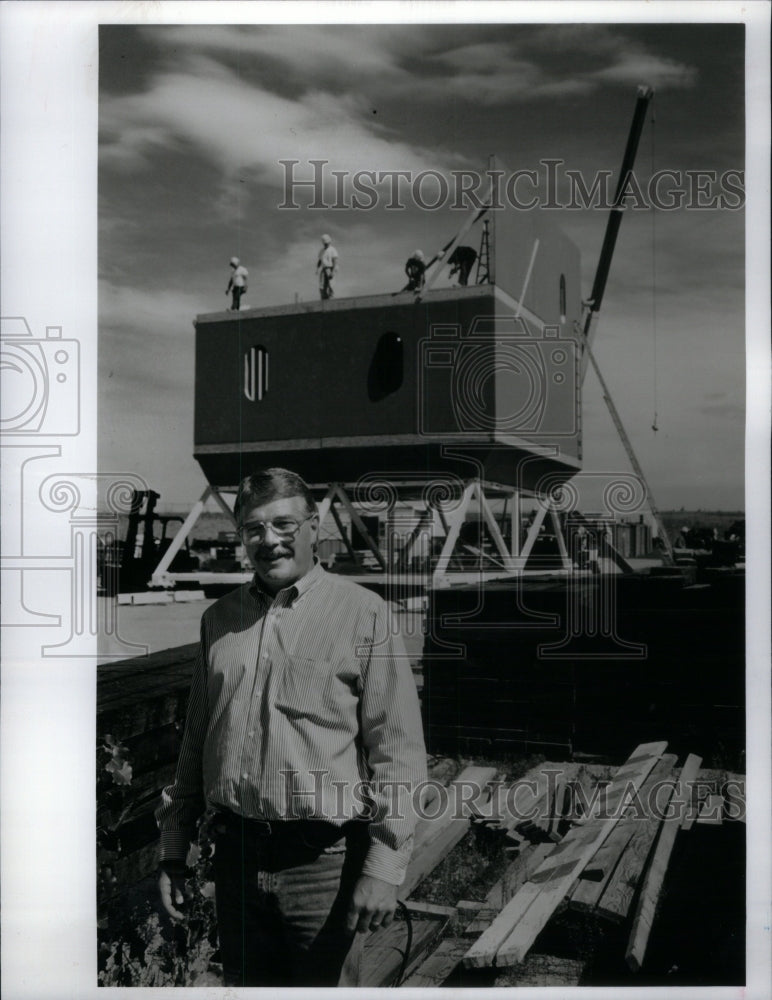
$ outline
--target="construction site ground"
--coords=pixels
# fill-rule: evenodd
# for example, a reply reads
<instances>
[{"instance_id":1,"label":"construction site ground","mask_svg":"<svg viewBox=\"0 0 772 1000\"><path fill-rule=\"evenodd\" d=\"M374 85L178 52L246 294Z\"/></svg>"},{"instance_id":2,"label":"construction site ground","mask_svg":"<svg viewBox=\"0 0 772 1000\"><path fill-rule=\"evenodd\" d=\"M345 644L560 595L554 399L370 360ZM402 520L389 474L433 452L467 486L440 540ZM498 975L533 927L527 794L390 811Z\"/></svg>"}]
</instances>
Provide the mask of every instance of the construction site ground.
<instances>
[{"instance_id":1,"label":"construction site ground","mask_svg":"<svg viewBox=\"0 0 772 1000\"><path fill-rule=\"evenodd\" d=\"M557 913L540 934L524 963L510 968L466 968L459 962L443 986L671 985L676 986L739 985L745 981L745 824L738 821L713 824L698 823L677 838L643 970L634 975L625 963L625 941L630 927L602 923L569 909ZM482 902L512 860L506 840L481 823L472 823L467 833L412 893L412 899L440 907L456 907L460 900ZM201 614L214 601L205 599L182 603L118 606L115 633L99 637L100 662L116 662L120 653L125 657L142 655L142 646L151 653L197 642ZM468 764L493 767L504 781L514 781L545 762L543 756L523 754L500 759L435 758L448 782ZM397 615L420 693L421 687L422 613L400 611ZM460 911L444 929L442 939L451 939L463 933ZM143 879L131 897L154 893L152 879ZM705 759L702 768L733 768L734 762ZM587 764L602 775L604 763Z\"/></svg>"}]
</instances>

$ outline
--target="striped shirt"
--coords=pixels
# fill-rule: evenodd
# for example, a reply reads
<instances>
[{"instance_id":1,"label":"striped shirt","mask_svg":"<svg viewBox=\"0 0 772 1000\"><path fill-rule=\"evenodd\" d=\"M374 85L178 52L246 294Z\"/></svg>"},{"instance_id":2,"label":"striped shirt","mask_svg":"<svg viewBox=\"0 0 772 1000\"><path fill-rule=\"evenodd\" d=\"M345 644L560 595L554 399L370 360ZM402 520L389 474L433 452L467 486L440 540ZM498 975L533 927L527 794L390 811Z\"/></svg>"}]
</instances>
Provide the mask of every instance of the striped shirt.
<instances>
[{"instance_id":1,"label":"striped shirt","mask_svg":"<svg viewBox=\"0 0 772 1000\"><path fill-rule=\"evenodd\" d=\"M402 883L411 852L415 819L411 791L425 779L425 751L416 688L403 643L393 630L387 605L379 596L345 579L328 574L318 562L300 581L272 596L252 581L216 602L201 617L201 642L193 677L175 782L164 789L156 816L161 833L161 858L180 861L186 856L197 820L206 807L223 807L246 817L266 820L323 818L339 825L353 818L369 817L370 848L362 872L398 885Z\"/></svg>"}]
</instances>

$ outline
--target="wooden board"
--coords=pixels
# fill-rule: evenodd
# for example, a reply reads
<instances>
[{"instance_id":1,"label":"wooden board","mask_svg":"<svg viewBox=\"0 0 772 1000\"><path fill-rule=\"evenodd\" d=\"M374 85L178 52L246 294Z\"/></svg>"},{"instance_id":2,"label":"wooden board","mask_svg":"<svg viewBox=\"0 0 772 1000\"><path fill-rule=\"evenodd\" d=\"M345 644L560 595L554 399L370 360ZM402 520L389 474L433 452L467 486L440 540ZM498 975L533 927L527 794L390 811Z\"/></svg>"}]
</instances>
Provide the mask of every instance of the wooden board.
<instances>
[{"instance_id":1,"label":"wooden board","mask_svg":"<svg viewBox=\"0 0 772 1000\"><path fill-rule=\"evenodd\" d=\"M403 986L420 988L441 986L453 972L461 961L469 946L469 940L463 937L450 937L444 939L439 945L404 981Z\"/></svg>"},{"instance_id":2,"label":"wooden board","mask_svg":"<svg viewBox=\"0 0 772 1000\"><path fill-rule=\"evenodd\" d=\"M661 818L653 817L648 823L639 824L617 866L603 886L603 890L595 911L597 915L616 923L621 923L626 919L632 904L648 858L662 822ZM658 798L659 811L664 815L669 808L674 787L671 783Z\"/></svg>"},{"instance_id":3,"label":"wooden board","mask_svg":"<svg viewBox=\"0 0 772 1000\"><path fill-rule=\"evenodd\" d=\"M663 803L652 801L652 805L657 807L657 812L643 819L639 814L641 809L647 810L650 797L654 796L657 787L670 777L678 756L666 753L655 766L641 787L637 800L631 807L631 816L620 820L609 836L587 865L569 899L569 906L574 909L588 911L595 908L606 889L617 866L623 862L624 853L633 837L645 826L652 825L657 829ZM633 871L628 867L625 884L633 889L638 879L631 880Z\"/></svg>"},{"instance_id":4,"label":"wooden board","mask_svg":"<svg viewBox=\"0 0 772 1000\"><path fill-rule=\"evenodd\" d=\"M395 920L387 927L370 934L365 943L361 966L359 987L387 987L392 985L399 974L403 964L408 937L406 920ZM427 952L443 931L447 923L448 916L434 916L423 919L412 918L412 941L406 970L405 978L421 963Z\"/></svg>"},{"instance_id":5,"label":"wooden board","mask_svg":"<svg viewBox=\"0 0 772 1000\"><path fill-rule=\"evenodd\" d=\"M586 824L573 828L520 889L494 922L464 957L466 967L500 966L517 964L522 960L533 942L587 863L613 829L617 818L612 807L609 818L600 818L596 808ZM627 789L639 789L667 746L663 741L639 745L620 770L621 780L613 779L606 798L607 803L619 802Z\"/></svg>"},{"instance_id":6,"label":"wooden board","mask_svg":"<svg viewBox=\"0 0 772 1000\"><path fill-rule=\"evenodd\" d=\"M443 859L467 833L470 823L470 806L484 802L490 791L488 784L495 777L496 768L468 767L447 787L447 805L434 820L419 820L416 830L415 847L404 882L400 888L400 899L406 899L415 888Z\"/></svg>"},{"instance_id":7,"label":"wooden board","mask_svg":"<svg viewBox=\"0 0 772 1000\"><path fill-rule=\"evenodd\" d=\"M509 864L503 876L489 891L484 902L472 901L460 901L457 905L459 915L466 914L471 918L470 923L455 937L444 939L404 983L406 987L426 987L442 985L460 963L469 948L469 935L482 933L527 878L541 863L552 848L551 842L529 846L513 861Z\"/></svg>"},{"instance_id":8,"label":"wooden board","mask_svg":"<svg viewBox=\"0 0 772 1000\"><path fill-rule=\"evenodd\" d=\"M516 988L535 987L558 987L562 989L579 986L586 965L584 961L560 956L530 953L526 958L514 976L510 975L507 980L507 986Z\"/></svg>"},{"instance_id":9,"label":"wooden board","mask_svg":"<svg viewBox=\"0 0 772 1000\"><path fill-rule=\"evenodd\" d=\"M696 822L702 824L722 824L723 820L724 804L723 796L719 794L710 794L705 800L700 808Z\"/></svg>"},{"instance_id":10,"label":"wooden board","mask_svg":"<svg viewBox=\"0 0 772 1000\"><path fill-rule=\"evenodd\" d=\"M672 817L664 820L652 858L643 880L626 954L627 965L635 972L639 971L643 963L657 904L662 888L666 871L681 821L681 812L691 797L690 783L695 780L702 759L691 753L682 768L677 789L674 793L672 803L675 807Z\"/></svg>"},{"instance_id":11,"label":"wooden board","mask_svg":"<svg viewBox=\"0 0 772 1000\"><path fill-rule=\"evenodd\" d=\"M156 670L160 668L178 664L196 657L198 649L198 642L174 647L143 656L114 662L109 662L97 665L97 692L107 682L117 677L123 677L133 674Z\"/></svg>"},{"instance_id":12,"label":"wooden board","mask_svg":"<svg viewBox=\"0 0 772 1000\"><path fill-rule=\"evenodd\" d=\"M509 864L502 877L489 891L486 897L484 905L500 910L506 905L519 889L538 868L553 849L553 843L543 843L528 846Z\"/></svg>"}]
</instances>

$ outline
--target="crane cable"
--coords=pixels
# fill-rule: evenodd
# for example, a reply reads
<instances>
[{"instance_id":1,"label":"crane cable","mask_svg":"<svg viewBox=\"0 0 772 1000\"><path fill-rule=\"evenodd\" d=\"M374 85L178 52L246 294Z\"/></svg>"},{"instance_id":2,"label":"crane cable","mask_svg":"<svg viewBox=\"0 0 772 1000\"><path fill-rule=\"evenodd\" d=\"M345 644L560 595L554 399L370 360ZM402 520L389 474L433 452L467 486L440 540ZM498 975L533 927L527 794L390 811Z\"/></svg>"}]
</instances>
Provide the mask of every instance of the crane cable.
<instances>
[{"instance_id":1,"label":"crane cable","mask_svg":"<svg viewBox=\"0 0 772 1000\"><path fill-rule=\"evenodd\" d=\"M653 360L653 421L651 427L652 431L656 434L658 430L658 370L657 345L657 243L656 222L657 212L656 205L650 205L652 225L651 243L652 249L652 299L651 303L652 325ZM655 159L655 136L656 114L652 101L651 120L650 176L654 175Z\"/></svg>"}]
</instances>

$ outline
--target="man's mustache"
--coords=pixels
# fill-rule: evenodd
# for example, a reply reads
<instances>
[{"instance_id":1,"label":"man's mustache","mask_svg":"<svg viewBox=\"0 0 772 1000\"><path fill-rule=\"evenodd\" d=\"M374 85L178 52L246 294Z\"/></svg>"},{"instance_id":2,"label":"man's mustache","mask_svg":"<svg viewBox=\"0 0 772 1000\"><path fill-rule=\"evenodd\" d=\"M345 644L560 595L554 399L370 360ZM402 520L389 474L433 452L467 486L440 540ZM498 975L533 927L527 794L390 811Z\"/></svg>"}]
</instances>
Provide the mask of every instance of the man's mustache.
<instances>
[{"instance_id":1,"label":"man's mustache","mask_svg":"<svg viewBox=\"0 0 772 1000\"><path fill-rule=\"evenodd\" d=\"M256 558L261 559L269 559L284 556L290 557L294 554L292 549L279 548L277 549L259 549L256 554Z\"/></svg>"}]
</instances>

